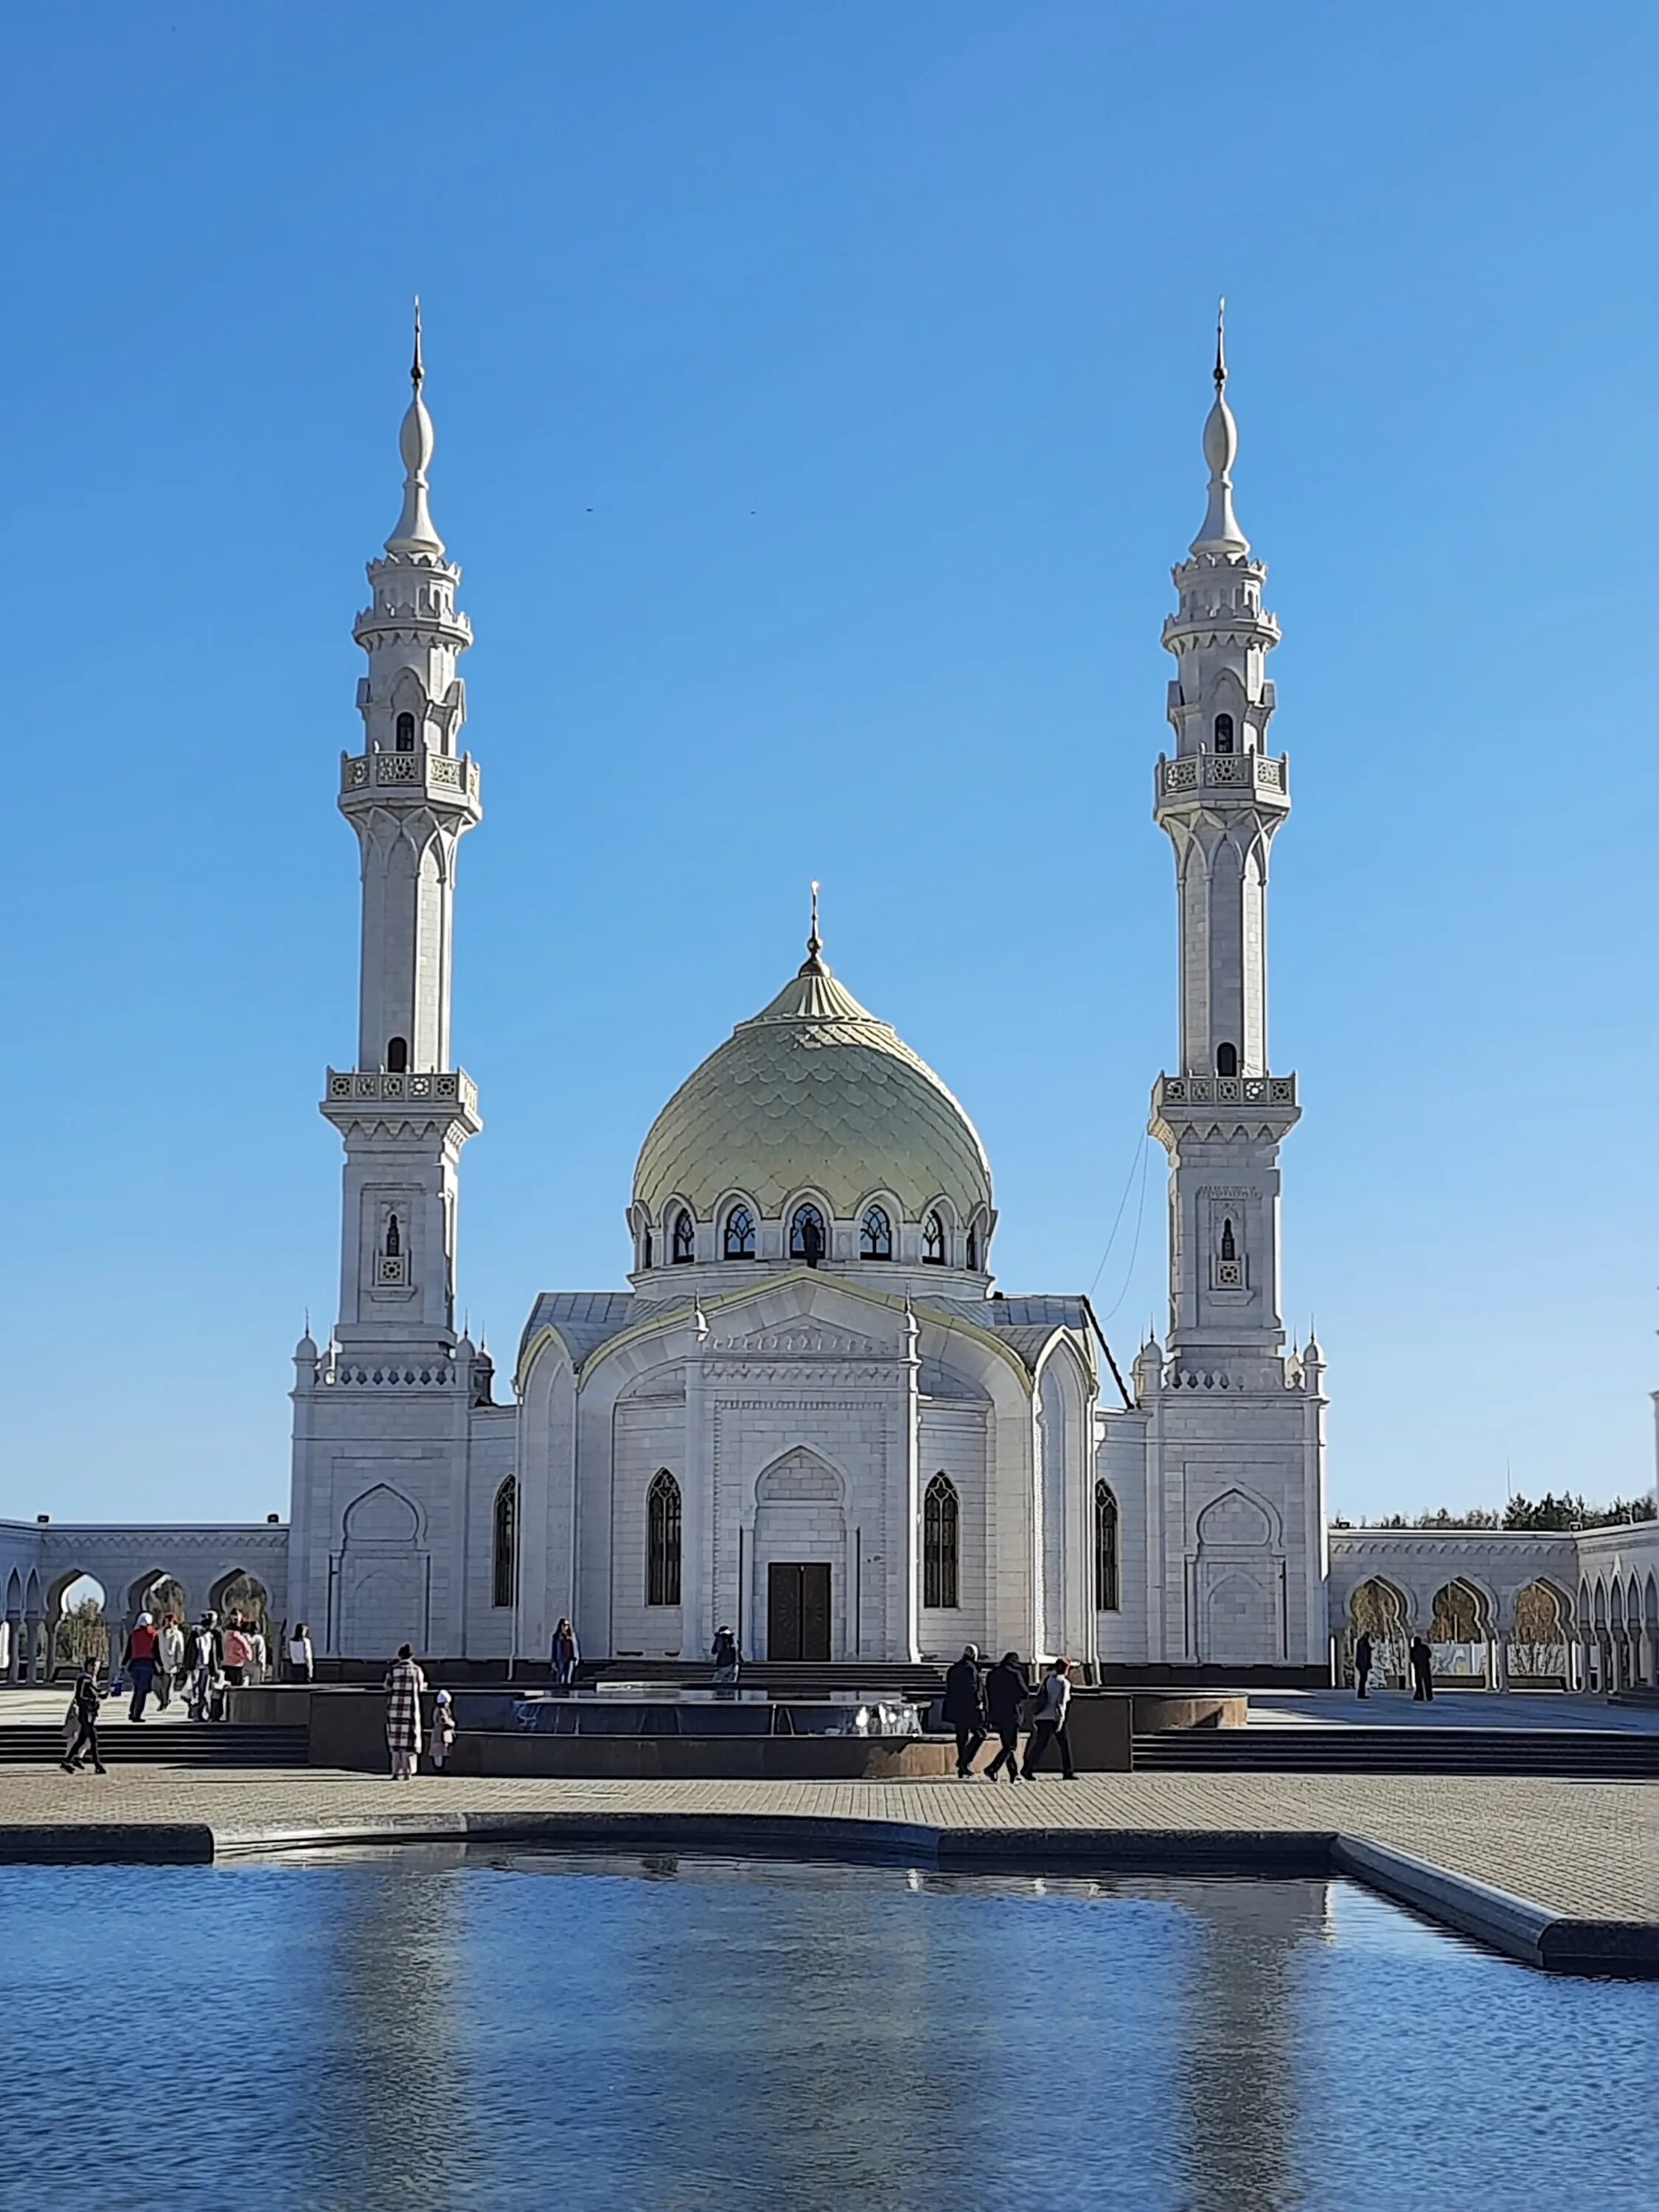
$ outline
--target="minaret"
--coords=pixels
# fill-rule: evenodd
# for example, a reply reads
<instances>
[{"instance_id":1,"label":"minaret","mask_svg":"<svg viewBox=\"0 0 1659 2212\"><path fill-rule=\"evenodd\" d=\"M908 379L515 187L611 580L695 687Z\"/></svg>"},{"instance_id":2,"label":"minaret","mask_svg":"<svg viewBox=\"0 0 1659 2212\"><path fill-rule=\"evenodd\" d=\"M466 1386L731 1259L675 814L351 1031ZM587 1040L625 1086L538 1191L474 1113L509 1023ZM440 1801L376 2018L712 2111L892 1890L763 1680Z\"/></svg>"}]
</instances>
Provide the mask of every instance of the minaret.
<instances>
[{"instance_id":1,"label":"minaret","mask_svg":"<svg viewBox=\"0 0 1659 2212\"><path fill-rule=\"evenodd\" d=\"M1254 559L1234 512L1231 472L1239 440L1227 398L1224 301L1214 368L1215 397L1202 436L1209 477L1207 512L1188 559L1172 571L1180 604L1164 625L1163 641L1177 662L1167 705L1176 750L1158 763L1154 816L1173 843L1179 893L1180 1072L1158 1079L1149 1124L1170 1156L1170 1306L1169 1349L1175 1367L1224 1373L1234 1385L1262 1386L1280 1366L1278 1146L1298 1117L1294 1077L1269 1073L1267 988L1268 848L1290 809L1287 759L1269 753L1267 730L1276 703L1265 662L1280 636L1277 620L1261 606L1266 566Z\"/></svg>"},{"instance_id":2,"label":"minaret","mask_svg":"<svg viewBox=\"0 0 1659 2212\"><path fill-rule=\"evenodd\" d=\"M471 642L471 626L454 605L460 569L447 561L427 503L434 431L424 399L420 313L416 301L411 398L399 433L404 478L402 511L382 556L368 565L373 599L353 631L369 663L356 695L365 729L364 750L343 757L339 806L360 839L362 885L359 1042L355 1069L329 1072L323 1110L346 1145L338 1347L349 1355L453 1350L459 1156L464 1142L480 1129L475 1085L452 1064L450 1041L454 879L459 839L481 819L478 766L457 747L466 706L457 660Z\"/></svg>"}]
</instances>

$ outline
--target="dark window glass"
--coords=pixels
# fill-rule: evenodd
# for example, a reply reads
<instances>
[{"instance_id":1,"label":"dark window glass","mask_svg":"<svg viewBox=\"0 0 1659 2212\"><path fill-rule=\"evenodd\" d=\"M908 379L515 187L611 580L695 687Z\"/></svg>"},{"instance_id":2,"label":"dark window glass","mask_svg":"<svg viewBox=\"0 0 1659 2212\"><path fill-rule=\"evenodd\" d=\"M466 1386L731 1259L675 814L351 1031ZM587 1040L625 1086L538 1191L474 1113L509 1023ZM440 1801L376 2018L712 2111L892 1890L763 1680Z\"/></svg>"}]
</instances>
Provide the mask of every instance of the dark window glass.
<instances>
[{"instance_id":1,"label":"dark window glass","mask_svg":"<svg viewBox=\"0 0 1659 2212\"><path fill-rule=\"evenodd\" d=\"M1228 1077L1237 1076L1237 1052L1235 1044L1223 1042L1217 1048L1217 1072L1218 1075Z\"/></svg>"},{"instance_id":2,"label":"dark window glass","mask_svg":"<svg viewBox=\"0 0 1659 2212\"><path fill-rule=\"evenodd\" d=\"M390 1039L387 1045L386 1064L389 1072L401 1073L408 1071L409 1050L407 1039L398 1035Z\"/></svg>"},{"instance_id":3,"label":"dark window glass","mask_svg":"<svg viewBox=\"0 0 1659 2212\"><path fill-rule=\"evenodd\" d=\"M981 1265L978 1228L976 1224L969 1226L966 1241L966 1267L970 1271L977 1271Z\"/></svg>"},{"instance_id":4,"label":"dark window glass","mask_svg":"<svg viewBox=\"0 0 1659 2212\"><path fill-rule=\"evenodd\" d=\"M1237 1257L1236 1243L1231 1218L1224 1218L1220 1244L1219 1256L1224 1261L1234 1261Z\"/></svg>"},{"instance_id":5,"label":"dark window glass","mask_svg":"<svg viewBox=\"0 0 1659 2212\"><path fill-rule=\"evenodd\" d=\"M943 1221L938 1212L932 1212L927 1218L923 1230L922 1258L925 1264L944 1266L946 1258L945 1235Z\"/></svg>"},{"instance_id":6,"label":"dark window glass","mask_svg":"<svg viewBox=\"0 0 1659 2212\"><path fill-rule=\"evenodd\" d=\"M890 1261L892 1257L892 1234L890 1217L882 1206L873 1206L865 1212L860 1227L860 1257L866 1260Z\"/></svg>"},{"instance_id":7,"label":"dark window glass","mask_svg":"<svg viewBox=\"0 0 1659 2212\"><path fill-rule=\"evenodd\" d=\"M756 1253L756 1226L753 1216L746 1206L738 1206L732 1208L726 1218L723 1246L724 1255L726 1259L753 1258Z\"/></svg>"},{"instance_id":8,"label":"dark window glass","mask_svg":"<svg viewBox=\"0 0 1659 2212\"><path fill-rule=\"evenodd\" d=\"M396 719L395 733L396 750L400 752L413 752L416 748L416 720L413 714L404 712L398 714Z\"/></svg>"},{"instance_id":9,"label":"dark window glass","mask_svg":"<svg viewBox=\"0 0 1659 2212\"><path fill-rule=\"evenodd\" d=\"M401 1253L401 1231L398 1217L394 1211L388 1216L385 1243L385 1253L387 1257L397 1257Z\"/></svg>"},{"instance_id":10,"label":"dark window glass","mask_svg":"<svg viewBox=\"0 0 1659 2212\"><path fill-rule=\"evenodd\" d=\"M495 1607L511 1607L516 1600L516 1547L517 1484L511 1477L501 1484L495 1500L493 1540L493 1602Z\"/></svg>"},{"instance_id":11,"label":"dark window glass","mask_svg":"<svg viewBox=\"0 0 1659 2212\"><path fill-rule=\"evenodd\" d=\"M1234 722L1231 714L1222 714L1214 717L1213 737L1214 750L1218 753L1231 753L1234 750Z\"/></svg>"},{"instance_id":12,"label":"dark window glass","mask_svg":"<svg viewBox=\"0 0 1659 2212\"><path fill-rule=\"evenodd\" d=\"M647 1603L653 1606L678 1606L681 1601L681 1492L676 1479L666 1469L657 1472L647 1491Z\"/></svg>"},{"instance_id":13,"label":"dark window glass","mask_svg":"<svg viewBox=\"0 0 1659 2212\"><path fill-rule=\"evenodd\" d=\"M642 1250L642 1266L644 1269L649 1270L653 1266L653 1239L652 1232L648 1225L644 1231Z\"/></svg>"},{"instance_id":14,"label":"dark window glass","mask_svg":"<svg viewBox=\"0 0 1659 2212\"><path fill-rule=\"evenodd\" d=\"M798 1208L791 1221L789 1255L805 1261L807 1266L816 1267L825 1255L826 1240L823 1217L815 1205L806 1204Z\"/></svg>"},{"instance_id":15,"label":"dark window glass","mask_svg":"<svg viewBox=\"0 0 1659 2212\"><path fill-rule=\"evenodd\" d=\"M955 1486L945 1474L939 1472L929 1481L924 1496L923 1526L924 1606L932 1608L954 1608L959 1607L960 1503Z\"/></svg>"},{"instance_id":16,"label":"dark window glass","mask_svg":"<svg viewBox=\"0 0 1659 2212\"><path fill-rule=\"evenodd\" d=\"M1103 1611L1119 1610L1118 1534L1118 1506L1109 1484L1103 1478L1095 1486L1095 1585L1097 1610Z\"/></svg>"},{"instance_id":17,"label":"dark window glass","mask_svg":"<svg viewBox=\"0 0 1659 2212\"><path fill-rule=\"evenodd\" d=\"M689 1263L696 1259L694 1218L688 1211L682 1210L676 1216L672 1230L672 1261L677 1264Z\"/></svg>"}]
</instances>

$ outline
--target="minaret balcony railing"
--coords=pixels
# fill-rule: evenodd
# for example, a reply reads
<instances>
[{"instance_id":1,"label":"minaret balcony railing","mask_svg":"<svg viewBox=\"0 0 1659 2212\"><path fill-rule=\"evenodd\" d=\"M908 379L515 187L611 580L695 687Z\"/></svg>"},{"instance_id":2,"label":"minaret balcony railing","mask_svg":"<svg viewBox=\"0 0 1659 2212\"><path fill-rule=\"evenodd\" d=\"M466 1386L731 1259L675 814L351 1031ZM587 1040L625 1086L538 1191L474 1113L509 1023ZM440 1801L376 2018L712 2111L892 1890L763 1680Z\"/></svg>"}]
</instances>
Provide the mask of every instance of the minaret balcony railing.
<instances>
[{"instance_id":1,"label":"minaret balcony railing","mask_svg":"<svg viewBox=\"0 0 1659 2212\"><path fill-rule=\"evenodd\" d=\"M326 1096L327 1103L402 1102L453 1106L476 1118L479 1097L475 1082L463 1071L398 1073L386 1071L336 1071L331 1068L327 1073Z\"/></svg>"},{"instance_id":2,"label":"minaret balcony railing","mask_svg":"<svg viewBox=\"0 0 1659 2212\"><path fill-rule=\"evenodd\" d=\"M1228 790L1265 793L1288 800L1288 758L1256 753L1224 753L1204 751L1159 760L1158 788L1159 798L1201 790Z\"/></svg>"},{"instance_id":3,"label":"minaret balcony railing","mask_svg":"<svg viewBox=\"0 0 1659 2212\"><path fill-rule=\"evenodd\" d=\"M392 791L440 799L453 797L477 803L480 792L480 766L470 755L453 757L422 750L410 752L381 750L342 757L341 789L343 798L369 791Z\"/></svg>"},{"instance_id":4,"label":"minaret balcony railing","mask_svg":"<svg viewBox=\"0 0 1659 2212\"><path fill-rule=\"evenodd\" d=\"M1260 1104L1293 1109L1297 1108L1297 1079L1294 1075L1261 1075L1218 1076L1214 1075L1159 1076L1155 1092L1153 1106L1206 1104Z\"/></svg>"}]
</instances>

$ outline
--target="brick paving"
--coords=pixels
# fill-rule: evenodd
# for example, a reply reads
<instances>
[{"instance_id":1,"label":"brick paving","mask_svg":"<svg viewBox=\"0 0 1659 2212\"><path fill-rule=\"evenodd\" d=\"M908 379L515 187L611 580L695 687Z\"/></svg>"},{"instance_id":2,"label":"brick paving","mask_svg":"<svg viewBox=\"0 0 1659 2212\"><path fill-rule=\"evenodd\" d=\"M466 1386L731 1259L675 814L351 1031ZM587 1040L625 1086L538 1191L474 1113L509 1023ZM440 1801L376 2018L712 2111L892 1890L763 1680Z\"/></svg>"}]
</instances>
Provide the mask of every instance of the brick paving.
<instances>
[{"instance_id":1,"label":"brick paving","mask_svg":"<svg viewBox=\"0 0 1659 2212\"><path fill-rule=\"evenodd\" d=\"M589 1782L466 1778L425 1778L399 1787L378 1778L316 1770L220 1771L126 1765L102 1778L33 1767L0 1770L0 1853L6 1830L55 1824L183 1823L208 1827L226 1844L253 1842L263 1831L349 1829L366 1822L437 1814L665 1814L830 1819L1017 1835L1043 1830L1111 1836L1165 1832L1186 1837L1318 1832L1361 1838L1503 1891L1566 1918L1659 1924L1659 1785L1514 1778L1097 1775L1012 1788L977 1783Z\"/></svg>"}]
</instances>

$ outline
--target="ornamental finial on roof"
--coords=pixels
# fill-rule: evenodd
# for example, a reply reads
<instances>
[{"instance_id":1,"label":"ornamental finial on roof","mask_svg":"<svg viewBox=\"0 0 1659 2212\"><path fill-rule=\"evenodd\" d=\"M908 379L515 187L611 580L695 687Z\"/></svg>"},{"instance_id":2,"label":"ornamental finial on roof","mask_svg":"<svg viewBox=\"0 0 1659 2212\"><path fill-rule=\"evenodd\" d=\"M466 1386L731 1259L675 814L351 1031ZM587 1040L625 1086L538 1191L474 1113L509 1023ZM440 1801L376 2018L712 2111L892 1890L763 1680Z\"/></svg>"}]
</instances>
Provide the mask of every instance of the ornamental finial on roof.
<instances>
[{"instance_id":1,"label":"ornamental finial on roof","mask_svg":"<svg viewBox=\"0 0 1659 2212\"><path fill-rule=\"evenodd\" d=\"M414 349L410 371L412 395L400 429L399 447L405 470L403 509L393 533L386 542L386 550L393 555L416 552L443 556L445 549L428 511L427 472L435 447L435 431L421 392L425 376L420 303L416 298Z\"/></svg>"},{"instance_id":2,"label":"ornamental finial on roof","mask_svg":"<svg viewBox=\"0 0 1659 2212\"><path fill-rule=\"evenodd\" d=\"M811 885L811 924L807 946L807 959L799 972L803 974L828 972L821 957L823 948L819 930L819 883L814 880Z\"/></svg>"},{"instance_id":3,"label":"ornamental finial on roof","mask_svg":"<svg viewBox=\"0 0 1659 2212\"><path fill-rule=\"evenodd\" d=\"M1224 348L1225 299L1222 299L1218 314L1216 357L1213 375L1215 398L1203 429L1203 453L1210 471L1207 508L1204 522L1191 550L1194 552L1249 554L1249 547L1233 510L1231 467L1238 449L1237 426L1224 394L1228 374Z\"/></svg>"},{"instance_id":4,"label":"ornamental finial on roof","mask_svg":"<svg viewBox=\"0 0 1659 2212\"><path fill-rule=\"evenodd\" d=\"M1218 316L1216 356L1213 379L1218 397L1224 393L1228 374L1224 351L1225 298L1223 295L1219 301ZM417 300L417 343L418 346L418 303Z\"/></svg>"}]
</instances>

